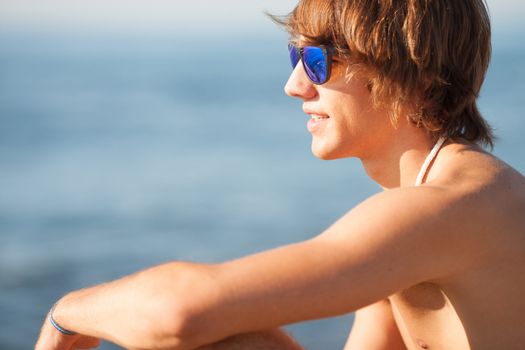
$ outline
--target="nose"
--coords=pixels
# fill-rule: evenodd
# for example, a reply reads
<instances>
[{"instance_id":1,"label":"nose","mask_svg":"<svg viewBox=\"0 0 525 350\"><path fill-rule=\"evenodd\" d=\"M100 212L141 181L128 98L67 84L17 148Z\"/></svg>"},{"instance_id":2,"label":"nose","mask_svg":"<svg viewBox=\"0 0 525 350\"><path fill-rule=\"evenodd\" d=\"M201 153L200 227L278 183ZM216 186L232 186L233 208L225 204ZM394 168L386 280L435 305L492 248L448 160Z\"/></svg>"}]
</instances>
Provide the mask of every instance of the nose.
<instances>
[{"instance_id":1,"label":"nose","mask_svg":"<svg viewBox=\"0 0 525 350\"><path fill-rule=\"evenodd\" d=\"M317 92L314 85L308 78L300 61L294 69L291 74L286 84L284 89L287 95L291 97L294 97L306 100L310 99L316 96Z\"/></svg>"}]
</instances>

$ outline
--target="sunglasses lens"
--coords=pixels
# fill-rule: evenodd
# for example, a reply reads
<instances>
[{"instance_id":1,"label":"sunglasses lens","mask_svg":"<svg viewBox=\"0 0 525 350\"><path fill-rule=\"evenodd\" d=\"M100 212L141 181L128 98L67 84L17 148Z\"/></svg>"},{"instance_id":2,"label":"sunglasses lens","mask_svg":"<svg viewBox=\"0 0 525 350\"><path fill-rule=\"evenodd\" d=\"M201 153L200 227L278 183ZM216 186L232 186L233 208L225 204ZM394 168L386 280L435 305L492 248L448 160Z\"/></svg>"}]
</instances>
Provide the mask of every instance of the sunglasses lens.
<instances>
[{"instance_id":1,"label":"sunglasses lens","mask_svg":"<svg viewBox=\"0 0 525 350\"><path fill-rule=\"evenodd\" d=\"M325 53L322 48L318 47L311 46L303 47L303 53L302 57L305 69L308 76L314 84L322 84L326 82L328 78L328 69L327 65L328 61Z\"/></svg>"},{"instance_id":2,"label":"sunglasses lens","mask_svg":"<svg viewBox=\"0 0 525 350\"><path fill-rule=\"evenodd\" d=\"M299 55L299 51L296 47L291 44L288 44L288 48L291 62L292 66L292 68L295 68L300 59Z\"/></svg>"}]
</instances>

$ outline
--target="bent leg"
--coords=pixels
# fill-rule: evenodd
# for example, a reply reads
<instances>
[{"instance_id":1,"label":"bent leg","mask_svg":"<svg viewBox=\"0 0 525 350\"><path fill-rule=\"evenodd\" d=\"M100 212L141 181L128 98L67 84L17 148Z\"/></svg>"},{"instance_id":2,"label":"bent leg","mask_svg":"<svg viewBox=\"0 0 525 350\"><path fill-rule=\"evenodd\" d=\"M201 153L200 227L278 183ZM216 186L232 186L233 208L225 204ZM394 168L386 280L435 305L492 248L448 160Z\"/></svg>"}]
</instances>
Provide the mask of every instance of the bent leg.
<instances>
[{"instance_id":1,"label":"bent leg","mask_svg":"<svg viewBox=\"0 0 525 350\"><path fill-rule=\"evenodd\" d=\"M249 333L236 335L225 339L216 343L200 347L196 350L304 350L291 336L279 329L266 331Z\"/></svg>"}]
</instances>

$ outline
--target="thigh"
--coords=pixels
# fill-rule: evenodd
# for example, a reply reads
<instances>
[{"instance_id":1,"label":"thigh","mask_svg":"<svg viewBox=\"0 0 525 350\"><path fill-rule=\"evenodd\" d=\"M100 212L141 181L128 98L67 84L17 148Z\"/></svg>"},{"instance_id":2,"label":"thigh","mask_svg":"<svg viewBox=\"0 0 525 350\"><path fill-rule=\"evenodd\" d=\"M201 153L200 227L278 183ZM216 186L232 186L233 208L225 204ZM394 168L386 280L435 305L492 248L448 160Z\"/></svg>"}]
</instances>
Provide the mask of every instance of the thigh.
<instances>
[{"instance_id":1,"label":"thigh","mask_svg":"<svg viewBox=\"0 0 525 350\"><path fill-rule=\"evenodd\" d=\"M280 329L266 331L249 333L236 335L225 339L219 342L201 347L196 350L304 350L293 338Z\"/></svg>"}]
</instances>

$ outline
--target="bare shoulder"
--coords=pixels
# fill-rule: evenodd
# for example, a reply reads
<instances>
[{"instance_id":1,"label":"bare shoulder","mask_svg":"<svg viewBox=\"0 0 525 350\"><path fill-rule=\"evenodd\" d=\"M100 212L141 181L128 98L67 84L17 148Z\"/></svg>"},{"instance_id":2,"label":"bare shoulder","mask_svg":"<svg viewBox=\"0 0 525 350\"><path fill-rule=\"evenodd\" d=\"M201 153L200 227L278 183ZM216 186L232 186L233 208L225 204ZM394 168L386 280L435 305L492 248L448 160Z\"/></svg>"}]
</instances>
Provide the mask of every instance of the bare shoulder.
<instances>
[{"instance_id":1,"label":"bare shoulder","mask_svg":"<svg viewBox=\"0 0 525 350\"><path fill-rule=\"evenodd\" d=\"M495 157L477 148L454 145L449 147L433 168L425 185L418 187L405 187L384 191L371 197L350 211L327 231L323 235L342 242L353 242L357 240L353 233L360 232L367 235L359 238L363 245L371 246L375 244L398 248L403 247L403 252L412 254L418 257L420 263L430 257L439 258L439 263L433 262L436 272L457 271L457 261L461 258L461 267L466 269L480 261L487 261L487 254L501 254L493 248L497 243L503 250L519 241L523 242L525 233L525 179L521 174Z\"/></svg>"},{"instance_id":2,"label":"bare shoulder","mask_svg":"<svg viewBox=\"0 0 525 350\"><path fill-rule=\"evenodd\" d=\"M457 261L461 258L465 258L464 253L471 243L465 233L470 230L471 223L463 219L461 196L442 186L424 186L393 189L379 193L369 198L351 210L316 239L326 242L330 242L332 247L346 250L345 256L358 259L359 264L366 265L368 270L375 270L375 264L384 267L383 271L390 277L394 276L399 283L394 291L425 281L443 278L457 271ZM384 280L386 274L380 274Z\"/></svg>"},{"instance_id":3,"label":"bare shoulder","mask_svg":"<svg viewBox=\"0 0 525 350\"><path fill-rule=\"evenodd\" d=\"M437 187L443 189L447 197L452 199L452 207L461 212L463 220L470 222L469 226L462 232L467 235L474 235L477 240L484 238L492 241L496 236L500 240L505 236L510 239L525 234L525 177L519 172L501 160L475 146L460 144L455 144L450 147L434 171L438 174L425 187ZM498 235L494 235L497 231Z\"/></svg>"}]
</instances>

